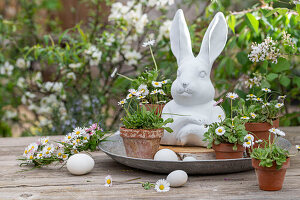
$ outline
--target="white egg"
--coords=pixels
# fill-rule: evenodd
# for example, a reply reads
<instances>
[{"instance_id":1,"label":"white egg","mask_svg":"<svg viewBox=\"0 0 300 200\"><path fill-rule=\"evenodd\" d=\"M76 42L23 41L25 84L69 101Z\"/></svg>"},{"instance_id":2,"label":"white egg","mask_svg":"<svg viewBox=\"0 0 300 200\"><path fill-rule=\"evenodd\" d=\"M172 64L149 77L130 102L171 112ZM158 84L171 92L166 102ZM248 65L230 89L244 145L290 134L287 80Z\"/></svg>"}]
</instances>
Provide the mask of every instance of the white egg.
<instances>
[{"instance_id":1,"label":"white egg","mask_svg":"<svg viewBox=\"0 0 300 200\"><path fill-rule=\"evenodd\" d=\"M178 161L178 158L175 152L169 149L163 149L159 150L156 154L155 153L154 160L161 161Z\"/></svg>"},{"instance_id":2,"label":"white egg","mask_svg":"<svg viewBox=\"0 0 300 200\"><path fill-rule=\"evenodd\" d=\"M187 182L188 178L188 176L186 172L182 170L176 170L172 172L168 175L166 179L170 184L171 187L177 187L182 186Z\"/></svg>"},{"instance_id":3,"label":"white egg","mask_svg":"<svg viewBox=\"0 0 300 200\"><path fill-rule=\"evenodd\" d=\"M83 154L79 153L79 154L72 155L67 161L67 168L70 173L76 175L81 175L89 173L93 168L94 166L94 162L93 158L92 158L88 155L87 154Z\"/></svg>"},{"instance_id":4,"label":"white egg","mask_svg":"<svg viewBox=\"0 0 300 200\"><path fill-rule=\"evenodd\" d=\"M183 161L196 161L197 159L191 156L188 156L184 158Z\"/></svg>"}]
</instances>

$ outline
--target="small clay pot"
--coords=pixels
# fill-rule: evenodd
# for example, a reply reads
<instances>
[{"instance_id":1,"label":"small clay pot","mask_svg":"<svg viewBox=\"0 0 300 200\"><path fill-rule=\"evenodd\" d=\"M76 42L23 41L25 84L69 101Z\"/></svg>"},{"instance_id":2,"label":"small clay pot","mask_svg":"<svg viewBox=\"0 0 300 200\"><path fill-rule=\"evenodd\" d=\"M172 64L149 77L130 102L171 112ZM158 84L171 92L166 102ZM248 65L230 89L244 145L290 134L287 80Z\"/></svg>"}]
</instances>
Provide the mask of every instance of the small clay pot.
<instances>
[{"instance_id":1,"label":"small clay pot","mask_svg":"<svg viewBox=\"0 0 300 200\"><path fill-rule=\"evenodd\" d=\"M278 128L279 126L279 119L273 121L273 125L270 125L272 124L266 122L264 123L245 123L245 128L248 132L248 133L253 135L254 137L254 141L261 139L262 140L269 142L269 129L274 128ZM257 148L259 144L255 143L253 144L253 148ZM272 133L271 135L271 142L272 142L274 138Z\"/></svg>"},{"instance_id":2,"label":"small clay pot","mask_svg":"<svg viewBox=\"0 0 300 200\"><path fill-rule=\"evenodd\" d=\"M146 110L151 111L155 110L155 114L161 116L162 111L165 105L166 104L142 104L142 106L145 106Z\"/></svg>"},{"instance_id":3,"label":"small clay pot","mask_svg":"<svg viewBox=\"0 0 300 200\"><path fill-rule=\"evenodd\" d=\"M216 155L216 159L230 159L243 158L243 152L245 151L245 147L239 144L237 144L237 150L233 150L233 148L234 144L226 143L222 143L218 145L213 144L212 148L215 150Z\"/></svg>"},{"instance_id":4,"label":"small clay pot","mask_svg":"<svg viewBox=\"0 0 300 200\"><path fill-rule=\"evenodd\" d=\"M287 158L287 161L283 164L281 169L276 169L276 163L274 162L272 167L263 167L259 166L260 160L259 160L252 158L252 165L255 169L255 170L259 185L260 190L270 191L274 191L281 190L284 180L286 172L286 169L289 168L290 164L290 158Z\"/></svg>"},{"instance_id":5,"label":"small clay pot","mask_svg":"<svg viewBox=\"0 0 300 200\"><path fill-rule=\"evenodd\" d=\"M126 152L126 153L128 157L132 157L148 159L153 159L156 152L159 150L160 142L164 132L164 129L128 129L124 127L120 127L120 136L122 137Z\"/></svg>"}]
</instances>

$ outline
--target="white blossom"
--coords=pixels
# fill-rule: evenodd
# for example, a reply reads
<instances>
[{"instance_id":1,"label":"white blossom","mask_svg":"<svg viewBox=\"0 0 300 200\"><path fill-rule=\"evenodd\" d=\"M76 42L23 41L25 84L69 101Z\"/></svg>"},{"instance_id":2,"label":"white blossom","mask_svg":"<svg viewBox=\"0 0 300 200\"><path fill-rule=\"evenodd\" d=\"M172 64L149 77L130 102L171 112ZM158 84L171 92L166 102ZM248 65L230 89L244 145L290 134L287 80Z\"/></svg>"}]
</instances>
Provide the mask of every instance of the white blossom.
<instances>
[{"instance_id":1,"label":"white blossom","mask_svg":"<svg viewBox=\"0 0 300 200\"><path fill-rule=\"evenodd\" d=\"M30 61L26 61L22 58L18 58L16 62L16 66L21 69L24 69L30 67Z\"/></svg>"},{"instance_id":2,"label":"white blossom","mask_svg":"<svg viewBox=\"0 0 300 200\"><path fill-rule=\"evenodd\" d=\"M5 65L0 66L0 74L5 75L11 76L14 68L13 64L12 66L7 60L4 64Z\"/></svg>"}]
</instances>

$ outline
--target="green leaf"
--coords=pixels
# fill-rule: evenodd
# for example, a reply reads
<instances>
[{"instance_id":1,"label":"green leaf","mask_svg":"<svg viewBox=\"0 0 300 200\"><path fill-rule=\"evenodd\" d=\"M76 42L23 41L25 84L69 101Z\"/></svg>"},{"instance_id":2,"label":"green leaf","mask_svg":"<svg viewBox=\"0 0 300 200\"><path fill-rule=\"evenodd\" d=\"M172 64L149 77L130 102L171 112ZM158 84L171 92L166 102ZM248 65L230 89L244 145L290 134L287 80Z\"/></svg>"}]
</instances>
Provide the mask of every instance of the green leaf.
<instances>
[{"instance_id":1,"label":"green leaf","mask_svg":"<svg viewBox=\"0 0 300 200\"><path fill-rule=\"evenodd\" d=\"M265 15L265 17L268 17L272 15L276 12L277 12L277 9L276 8L272 10Z\"/></svg>"},{"instance_id":2,"label":"green leaf","mask_svg":"<svg viewBox=\"0 0 300 200\"><path fill-rule=\"evenodd\" d=\"M279 59L278 57L278 61L277 64L271 64L271 67L273 71L278 73L279 72L285 71L290 69L290 65L289 61L284 58L280 57Z\"/></svg>"},{"instance_id":3,"label":"green leaf","mask_svg":"<svg viewBox=\"0 0 300 200\"><path fill-rule=\"evenodd\" d=\"M170 133L174 132L173 131L170 127L164 127L164 129Z\"/></svg>"},{"instance_id":4,"label":"green leaf","mask_svg":"<svg viewBox=\"0 0 300 200\"><path fill-rule=\"evenodd\" d=\"M288 11L288 9L286 8L278 8L276 9L279 14L281 15L285 15Z\"/></svg>"},{"instance_id":5,"label":"green leaf","mask_svg":"<svg viewBox=\"0 0 300 200\"><path fill-rule=\"evenodd\" d=\"M281 75L279 80L280 84L286 87L290 84L291 80L286 76L285 75Z\"/></svg>"},{"instance_id":6,"label":"green leaf","mask_svg":"<svg viewBox=\"0 0 300 200\"><path fill-rule=\"evenodd\" d=\"M247 13L246 16L246 18L255 32L258 33L259 23L259 22L251 13Z\"/></svg>"},{"instance_id":7,"label":"green leaf","mask_svg":"<svg viewBox=\"0 0 300 200\"><path fill-rule=\"evenodd\" d=\"M294 83L297 84L298 88L300 88L300 77L294 77L293 80Z\"/></svg>"},{"instance_id":8,"label":"green leaf","mask_svg":"<svg viewBox=\"0 0 300 200\"><path fill-rule=\"evenodd\" d=\"M270 88L271 87L270 83L266 80L262 80L261 85L262 88Z\"/></svg>"},{"instance_id":9,"label":"green leaf","mask_svg":"<svg viewBox=\"0 0 300 200\"><path fill-rule=\"evenodd\" d=\"M234 15L230 15L228 19L228 25L235 35L235 29L236 19Z\"/></svg>"},{"instance_id":10,"label":"green leaf","mask_svg":"<svg viewBox=\"0 0 300 200\"><path fill-rule=\"evenodd\" d=\"M248 62L248 57L246 53L242 51L237 54L237 58L238 62L242 65L246 65Z\"/></svg>"},{"instance_id":11,"label":"green leaf","mask_svg":"<svg viewBox=\"0 0 300 200\"><path fill-rule=\"evenodd\" d=\"M266 77L268 81L272 81L278 77L278 74L272 73L271 73L266 76Z\"/></svg>"}]
</instances>

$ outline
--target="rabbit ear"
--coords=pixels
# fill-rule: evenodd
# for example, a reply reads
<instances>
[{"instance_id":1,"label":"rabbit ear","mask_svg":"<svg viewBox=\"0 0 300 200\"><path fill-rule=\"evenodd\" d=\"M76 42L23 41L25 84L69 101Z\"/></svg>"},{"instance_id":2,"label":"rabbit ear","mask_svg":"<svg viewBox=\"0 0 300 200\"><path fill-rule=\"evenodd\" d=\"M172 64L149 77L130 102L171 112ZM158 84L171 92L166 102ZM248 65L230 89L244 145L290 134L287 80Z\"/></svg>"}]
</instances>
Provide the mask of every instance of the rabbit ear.
<instances>
[{"instance_id":1,"label":"rabbit ear","mask_svg":"<svg viewBox=\"0 0 300 200\"><path fill-rule=\"evenodd\" d=\"M213 19L210 24L204 36L201 47L200 52L197 58L199 57L205 60L209 60L210 65L212 65L215 60L220 54L224 48L227 40L228 29L226 21L224 16L222 12L218 12Z\"/></svg>"},{"instance_id":2,"label":"rabbit ear","mask_svg":"<svg viewBox=\"0 0 300 200\"><path fill-rule=\"evenodd\" d=\"M184 16L183 12L180 8L176 13L172 22L170 33L171 49L177 60L178 65L180 65L180 64L184 58L192 56L193 56L194 59L194 56L192 52L191 40L189 32Z\"/></svg>"}]
</instances>

